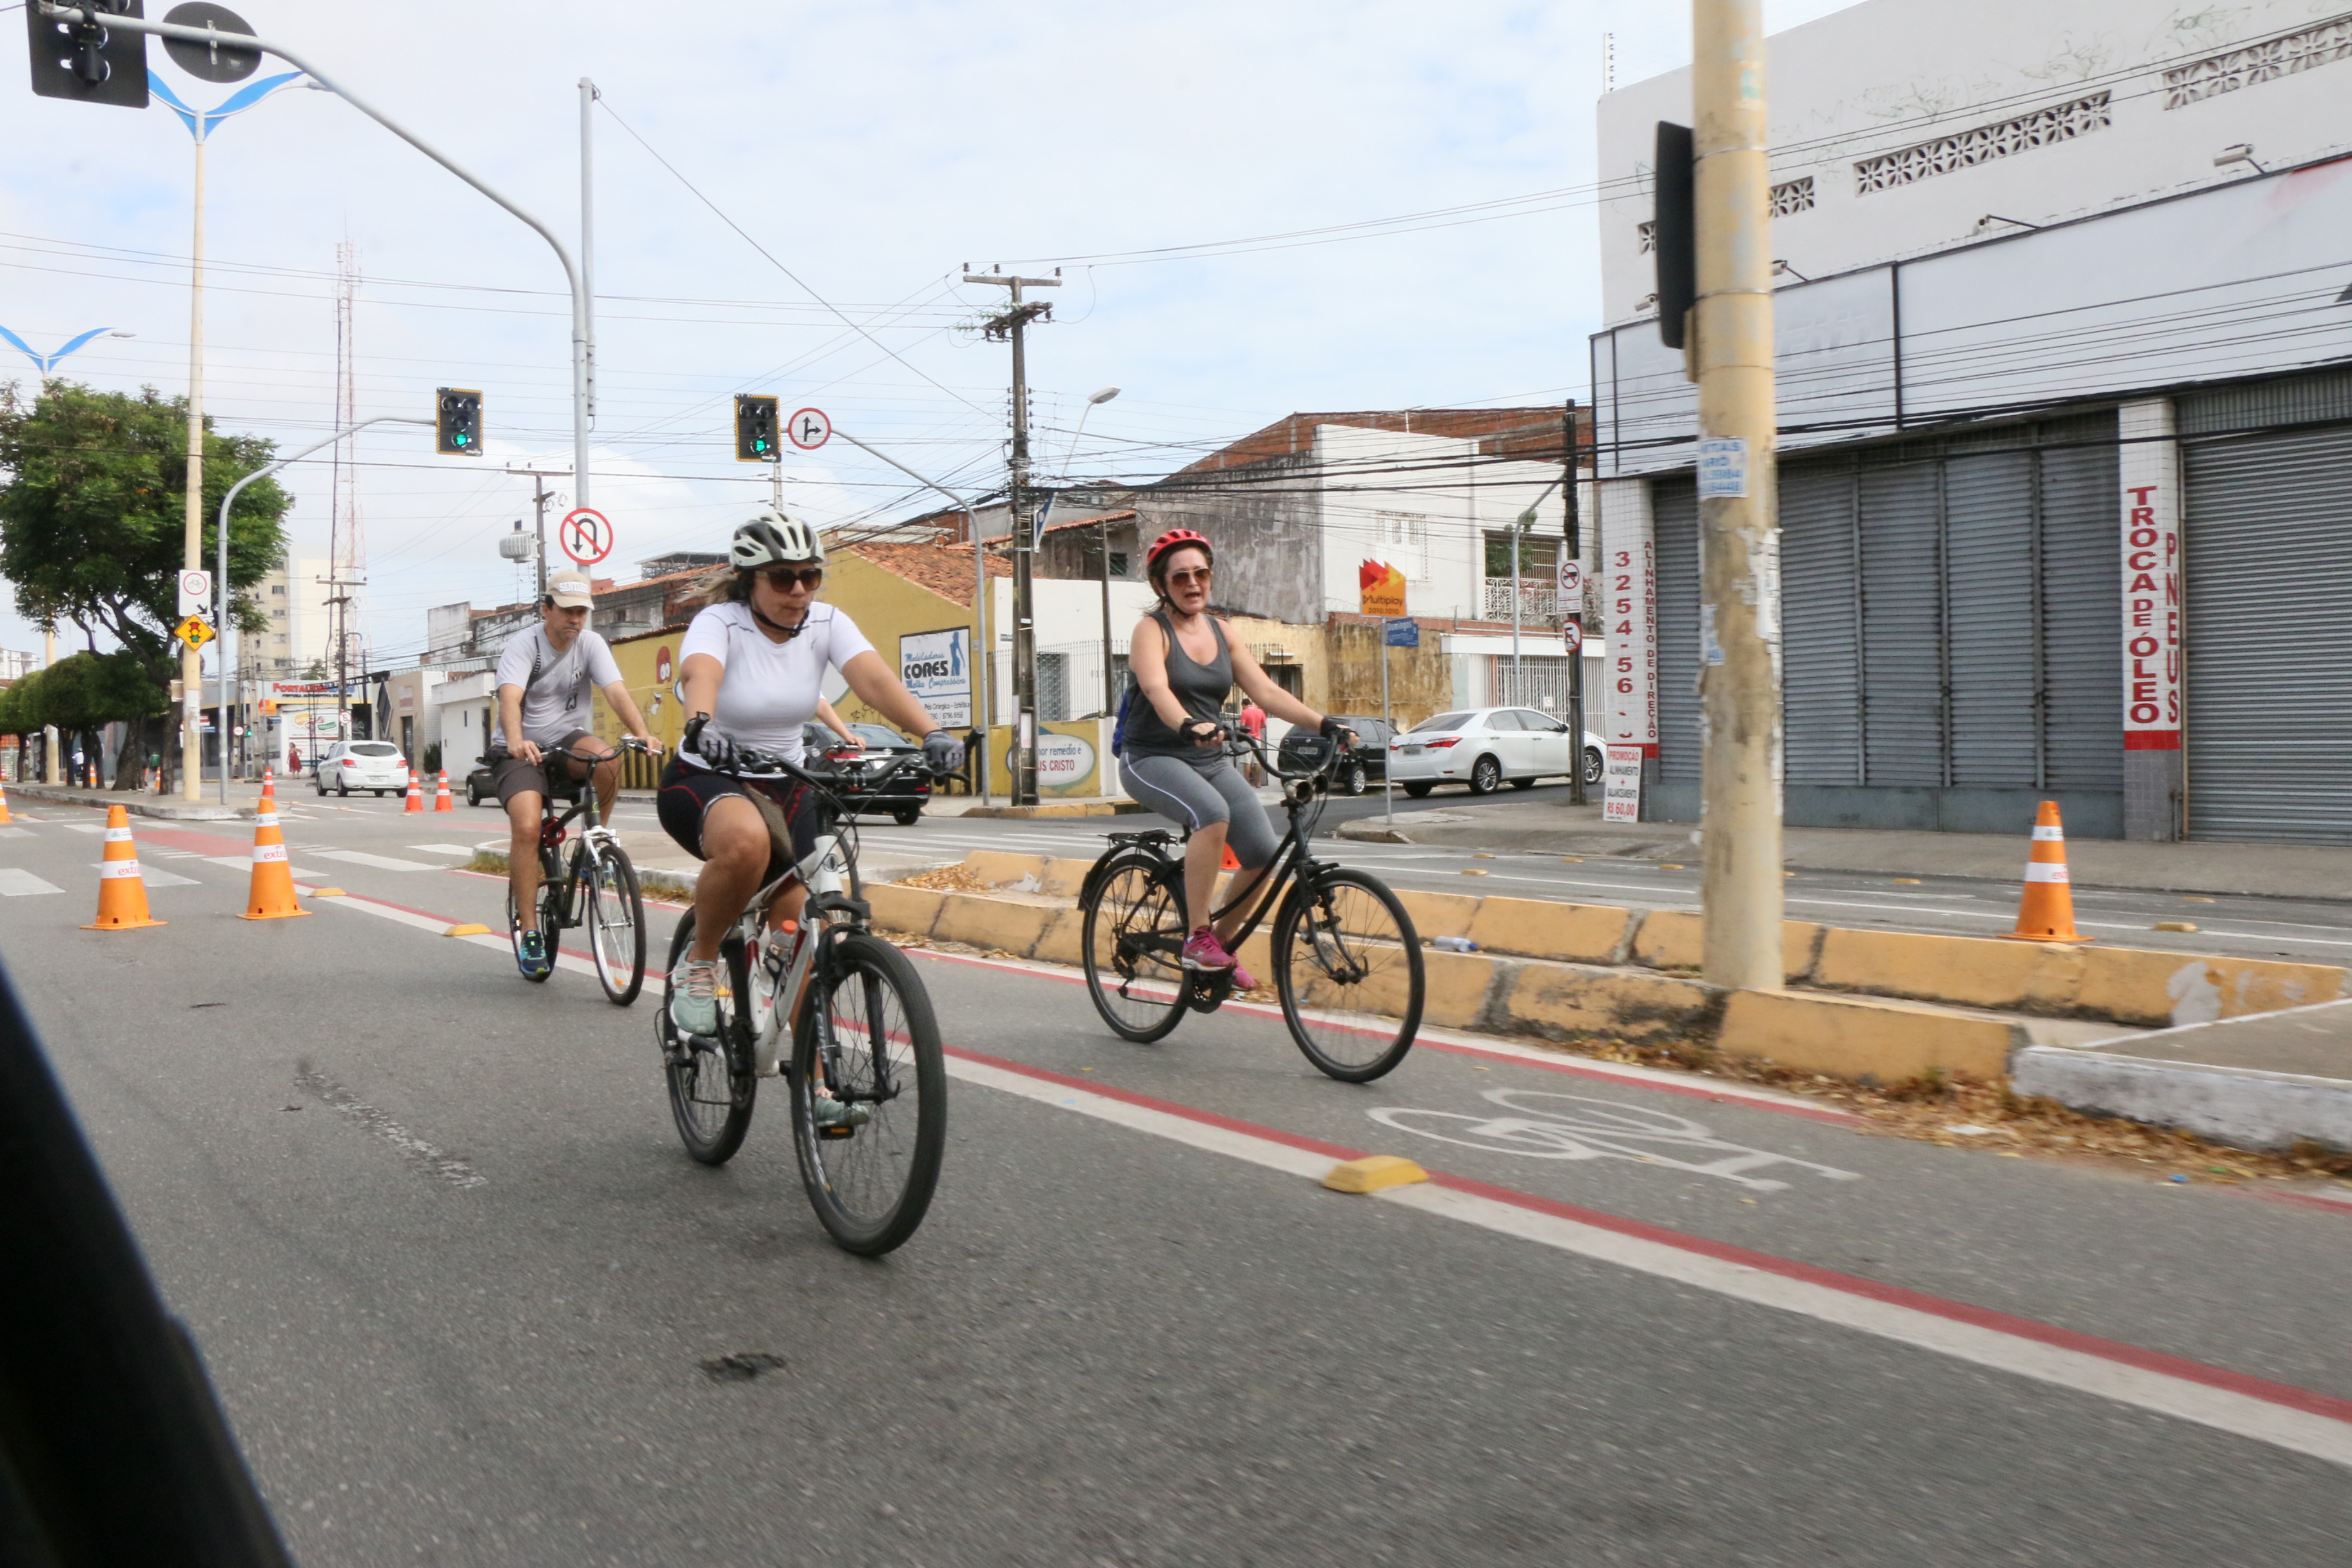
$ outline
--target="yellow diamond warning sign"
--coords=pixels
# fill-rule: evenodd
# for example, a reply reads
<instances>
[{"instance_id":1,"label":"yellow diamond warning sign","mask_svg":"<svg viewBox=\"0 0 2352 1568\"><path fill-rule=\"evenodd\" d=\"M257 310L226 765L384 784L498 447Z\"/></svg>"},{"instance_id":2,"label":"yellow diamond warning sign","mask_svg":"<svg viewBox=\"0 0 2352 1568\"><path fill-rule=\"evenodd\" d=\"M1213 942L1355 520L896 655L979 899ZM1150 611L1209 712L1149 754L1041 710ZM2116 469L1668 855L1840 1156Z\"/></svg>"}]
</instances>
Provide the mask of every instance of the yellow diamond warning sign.
<instances>
[{"instance_id":1,"label":"yellow diamond warning sign","mask_svg":"<svg viewBox=\"0 0 2352 1568\"><path fill-rule=\"evenodd\" d=\"M174 629L173 635L192 650L199 650L207 643L215 639L216 633L201 616L191 615L182 621Z\"/></svg>"}]
</instances>

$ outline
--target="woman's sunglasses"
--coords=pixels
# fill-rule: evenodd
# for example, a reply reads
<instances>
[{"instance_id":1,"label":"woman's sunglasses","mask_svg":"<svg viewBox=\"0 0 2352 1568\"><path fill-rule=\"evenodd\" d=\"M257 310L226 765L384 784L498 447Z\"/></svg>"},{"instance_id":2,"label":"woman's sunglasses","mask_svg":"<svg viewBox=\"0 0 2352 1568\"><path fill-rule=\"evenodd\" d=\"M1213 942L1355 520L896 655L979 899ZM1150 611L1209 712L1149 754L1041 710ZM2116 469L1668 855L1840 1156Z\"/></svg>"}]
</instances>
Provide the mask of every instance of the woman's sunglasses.
<instances>
[{"instance_id":1,"label":"woman's sunglasses","mask_svg":"<svg viewBox=\"0 0 2352 1568\"><path fill-rule=\"evenodd\" d=\"M764 571L760 574L771 587L780 592L786 592L797 584L814 590L821 584L824 576L824 570L821 567L803 568L780 568Z\"/></svg>"},{"instance_id":2,"label":"woman's sunglasses","mask_svg":"<svg viewBox=\"0 0 2352 1568\"><path fill-rule=\"evenodd\" d=\"M1169 572L1166 578L1173 586L1190 586L1196 584L1205 589L1211 579L1212 568L1205 566L1201 568Z\"/></svg>"}]
</instances>

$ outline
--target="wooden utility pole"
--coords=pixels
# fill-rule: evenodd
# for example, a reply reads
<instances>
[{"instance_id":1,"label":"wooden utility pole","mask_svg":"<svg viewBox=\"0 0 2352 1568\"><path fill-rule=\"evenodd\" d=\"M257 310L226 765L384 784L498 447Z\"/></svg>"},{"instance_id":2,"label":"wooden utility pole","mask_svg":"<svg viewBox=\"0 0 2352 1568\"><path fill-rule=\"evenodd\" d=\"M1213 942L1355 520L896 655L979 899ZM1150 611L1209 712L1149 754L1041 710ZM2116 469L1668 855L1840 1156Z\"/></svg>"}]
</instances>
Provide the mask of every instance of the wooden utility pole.
<instances>
[{"instance_id":1,"label":"wooden utility pole","mask_svg":"<svg viewBox=\"0 0 2352 1568\"><path fill-rule=\"evenodd\" d=\"M1029 465L1024 329L1032 321L1050 319L1050 301L1023 301L1024 287L1060 287L1060 279L1024 279L1014 275L965 273L964 282L1004 286L1011 290L1006 309L986 317L985 335L992 341L1009 342L1012 353L1012 437L1008 500L1013 570L1013 680L1015 711L1010 795L1014 805L1036 804L1036 667L1033 592L1036 520L1027 492ZM973 519L975 552L980 549L977 517ZM992 649L984 649L979 657L992 658Z\"/></svg>"},{"instance_id":2,"label":"wooden utility pole","mask_svg":"<svg viewBox=\"0 0 2352 1568\"><path fill-rule=\"evenodd\" d=\"M1694 0L1694 209L1696 223L1696 296L1687 353L1698 384L1698 485L1701 516L1701 687L1706 723L1703 760L1703 976L1719 986L1773 991L1783 988L1779 574L1769 159L1762 0Z\"/></svg>"}]
</instances>

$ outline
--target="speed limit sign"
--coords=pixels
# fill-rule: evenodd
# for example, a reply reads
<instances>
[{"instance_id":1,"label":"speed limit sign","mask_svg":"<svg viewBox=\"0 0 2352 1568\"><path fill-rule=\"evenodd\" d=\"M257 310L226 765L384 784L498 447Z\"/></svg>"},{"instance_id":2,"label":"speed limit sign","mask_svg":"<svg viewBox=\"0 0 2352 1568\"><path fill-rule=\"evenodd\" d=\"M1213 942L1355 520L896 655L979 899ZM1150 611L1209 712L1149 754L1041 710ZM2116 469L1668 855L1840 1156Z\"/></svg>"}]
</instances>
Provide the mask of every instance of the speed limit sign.
<instances>
[{"instance_id":1,"label":"speed limit sign","mask_svg":"<svg viewBox=\"0 0 2352 1568\"><path fill-rule=\"evenodd\" d=\"M577 565L587 566L599 563L610 553L614 542L613 527L604 516L593 509L583 507L567 513L559 525L558 538L561 548Z\"/></svg>"}]
</instances>

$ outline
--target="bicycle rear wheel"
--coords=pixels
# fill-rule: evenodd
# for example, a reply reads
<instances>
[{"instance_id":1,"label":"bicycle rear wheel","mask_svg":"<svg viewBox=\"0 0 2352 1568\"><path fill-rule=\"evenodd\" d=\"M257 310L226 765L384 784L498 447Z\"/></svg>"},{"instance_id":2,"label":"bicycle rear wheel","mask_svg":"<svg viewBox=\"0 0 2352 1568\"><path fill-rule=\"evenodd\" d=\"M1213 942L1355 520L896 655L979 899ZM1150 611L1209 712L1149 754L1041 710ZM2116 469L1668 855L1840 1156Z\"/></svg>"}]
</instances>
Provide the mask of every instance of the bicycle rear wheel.
<instances>
[{"instance_id":1,"label":"bicycle rear wheel","mask_svg":"<svg viewBox=\"0 0 2352 1568\"><path fill-rule=\"evenodd\" d=\"M1302 1051L1318 1070L1342 1081L1369 1082L1392 1070L1409 1050L1417 1033L1424 999L1424 964L1412 921L1395 894L1376 878L1353 868L1333 868L1297 885L1284 901L1272 936L1276 982L1286 1026Z\"/></svg>"},{"instance_id":2,"label":"bicycle rear wheel","mask_svg":"<svg viewBox=\"0 0 2352 1568\"><path fill-rule=\"evenodd\" d=\"M912 966L896 948L868 931L852 931L826 939L795 1024L790 1084L794 1145L808 1194L819 1218L837 1245L856 1255L877 1256L898 1247L919 1226L935 1189L943 1158L947 1114L944 1058L930 1002Z\"/></svg>"},{"instance_id":3,"label":"bicycle rear wheel","mask_svg":"<svg viewBox=\"0 0 2352 1568\"><path fill-rule=\"evenodd\" d=\"M692 940L696 915L689 910L679 921L673 940L655 1033L662 1053L668 1092L677 1128L690 1157L704 1164L722 1164L740 1149L751 1121L756 1090L752 1040L741 1004L751 994L741 943L730 935L721 951L724 983L719 1001L719 1026L715 1040L680 1035L671 1019L668 1003L673 975L684 960Z\"/></svg>"},{"instance_id":4,"label":"bicycle rear wheel","mask_svg":"<svg viewBox=\"0 0 2352 1568\"><path fill-rule=\"evenodd\" d=\"M587 865L586 916L592 955L605 994L615 1005L630 1006L641 992L645 974L646 940L642 898L633 865L616 844L599 845Z\"/></svg>"},{"instance_id":5,"label":"bicycle rear wheel","mask_svg":"<svg viewBox=\"0 0 2352 1568\"><path fill-rule=\"evenodd\" d=\"M1091 997L1107 1024L1123 1038L1147 1044L1165 1037L1181 1019L1191 980L1180 963L1184 932L1179 880L1182 868L1147 855L1129 855L1115 861L1094 882L1084 910L1082 963Z\"/></svg>"}]
</instances>

